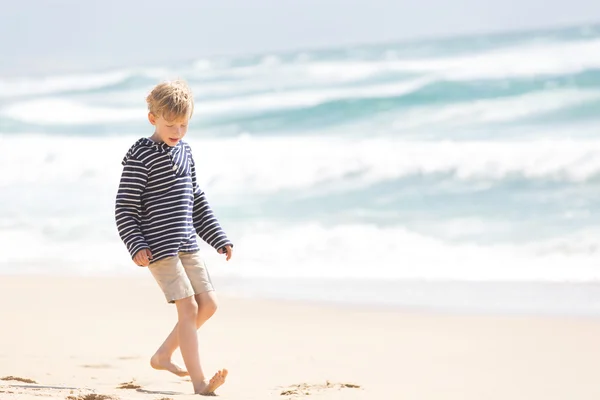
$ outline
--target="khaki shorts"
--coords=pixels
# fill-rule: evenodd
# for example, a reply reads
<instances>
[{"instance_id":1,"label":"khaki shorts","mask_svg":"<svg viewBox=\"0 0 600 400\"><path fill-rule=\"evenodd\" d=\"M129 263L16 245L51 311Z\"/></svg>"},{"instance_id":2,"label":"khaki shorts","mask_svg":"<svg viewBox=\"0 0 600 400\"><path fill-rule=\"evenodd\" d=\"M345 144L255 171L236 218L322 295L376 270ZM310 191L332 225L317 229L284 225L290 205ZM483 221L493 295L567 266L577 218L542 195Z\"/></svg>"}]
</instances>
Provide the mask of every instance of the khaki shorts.
<instances>
[{"instance_id":1,"label":"khaki shorts","mask_svg":"<svg viewBox=\"0 0 600 400\"><path fill-rule=\"evenodd\" d=\"M150 264L149 269L155 279L162 290L168 302L173 303L177 300L193 296L202 293L214 290L205 262L200 256L198 251L193 253L179 253L178 256L173 256L162 259L154 263Z\"/></svg>"}]
</instances>

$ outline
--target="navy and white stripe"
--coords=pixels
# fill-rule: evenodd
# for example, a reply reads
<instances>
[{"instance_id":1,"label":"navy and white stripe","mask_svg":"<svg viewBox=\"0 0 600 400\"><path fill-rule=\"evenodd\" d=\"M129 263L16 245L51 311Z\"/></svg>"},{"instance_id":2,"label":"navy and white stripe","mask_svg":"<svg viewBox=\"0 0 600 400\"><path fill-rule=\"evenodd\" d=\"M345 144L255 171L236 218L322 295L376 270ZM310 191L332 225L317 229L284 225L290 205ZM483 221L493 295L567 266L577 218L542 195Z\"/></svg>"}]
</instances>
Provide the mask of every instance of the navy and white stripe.
<instances>
[{"instance_id":1,"label":"navy and white stripe","mask_svg":"<svg viewBox=\"0 0 600 400\"><path fill-rule=\"evenodd\" d=\"M175 146L171 147L163 143L158 143L146 138L140 138L129 150L122 161L123 170L116 198L115 215L118 232L132 258L140 249L150 249L153 255L152 262L171 256L175 256L179 252L191 252L199 250L196 234L212 247L218 250L227 245L232 245L215 217L203 191L197 185L195 165L189 145L181 141Z\"/></svg>"}]
</instances>

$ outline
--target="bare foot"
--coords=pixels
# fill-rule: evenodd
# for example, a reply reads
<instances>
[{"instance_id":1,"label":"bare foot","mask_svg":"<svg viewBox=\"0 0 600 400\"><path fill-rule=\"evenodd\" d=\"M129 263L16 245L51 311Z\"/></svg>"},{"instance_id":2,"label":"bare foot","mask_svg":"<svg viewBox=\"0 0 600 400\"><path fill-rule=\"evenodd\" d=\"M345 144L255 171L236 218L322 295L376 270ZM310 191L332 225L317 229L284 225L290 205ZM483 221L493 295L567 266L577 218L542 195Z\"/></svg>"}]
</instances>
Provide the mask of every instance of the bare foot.
<instances>
[{"instance_id":1,"label":"bare foot","mask_svg":"<svg viewBox=\"0 0 600 400\"><path fill-rule=\"evenodd\" d=\"M201 387L195 390L196 395L197 394L210 396L214 396L216 389L217 389L224 384L228 373L227 368L219 371L208 381L204 381Z\"/></svg>"},{"instance_id":2,"label":"bare foot","mask_svg":"<svg viewBox=\"0 0 600 400\"><path fill-rule=\"evenodd\" d=\"M176 375L182 377L190 375L187 371L175 364L169 359L166 359L157 354L155 354L151 359L150 363L153 368L157 370L165 370L170 372Z\"/></svg>"}]
</instances>

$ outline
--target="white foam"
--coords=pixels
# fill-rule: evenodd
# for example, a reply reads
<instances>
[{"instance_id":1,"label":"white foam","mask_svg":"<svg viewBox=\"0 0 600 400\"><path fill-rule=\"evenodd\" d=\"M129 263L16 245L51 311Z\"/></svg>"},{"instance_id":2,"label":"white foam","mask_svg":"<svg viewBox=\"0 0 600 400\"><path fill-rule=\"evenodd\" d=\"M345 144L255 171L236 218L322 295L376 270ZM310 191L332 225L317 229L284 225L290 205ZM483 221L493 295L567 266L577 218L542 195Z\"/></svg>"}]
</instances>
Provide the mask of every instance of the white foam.
<instances>
[{"instance_id":1,"label":"white foam","mask_svg":"<svg viewBox=\"0 0 600 400\"><path fill-rule=\"evenodd\" d=\"M200 168L208 174L204 180L211 183L211 190L226 194L272 193L284 190L299 190L314 189L317 184L321 191L342 189L348 186L363 187L376 183L410 176L443 174L448 181L490 184L517 176L525 179L570 182L584 182L600 174L600 141L551 140L495 142L491 141L455 142L414 142L383 138L357 140L314 138L263 139L246 138L215 142L192 141L195 148L208 150L199 161ZM228 149L224 153L208 149Z\"/></svg>"},{"instance_id":2,"label":"white foam","mask_svg":"<svg viewBox=\"0 0 600 400\"><path fill-rule=\"evenodd\" d=\"M49 98L16 103L0 110L0 115L16 120L28 123L52 125L88 124L101 123L114 123L132 121L138 121L143 122L147 110L141 107L137 108L94 106L72 100L68 100L55 98Z\"/></svg>"},{"instance_id":3,"label":"white foam","mask_svg":"<svg viewBox=\"0 0 600 400\"><path fill-rule=\"evenodd\" d=\"M498 79L570 74L600 67L600 39L589 39L566 42L550 41L521 43L508 47L490 50L468 55L451 55L443 57L431 56L419 58L400 58L395 50L387 50L381 59L362 60L349 58L327 61L314 60L301 62L284 63L276 57L266 55L265 60L277 60L272 62L260 62L254 65L207 71L203 68L201 78L243 78L235 82L235 86L258 85L268 90L274 87L288 88L297 86L299 81L307 85L328 85L343 84L392 73L420 74L432 80L453 80L464 81L482 79Z\"/></svg>"},{"instance_id":4,"label":"white foam","mask_svg":"<svg viewBox=\"0 0 600 400\"><path fill-rule=\"evenodd\" d=\"M0 98L6 98L27 95L42 95L60 91L81 90L86 90L95 89L118 83L130 76L130 72L126 71L118 71L114 72L99 74L78 74L59 76L54 76L35 78L17 78L0 80Z\"/></svg>"},{"instance_id":5,"label":"white foam","mask_svg":"<svg viewBox=\"0 0 600 400\"><path fill-rule=\"evenodd\" d=\"M509 244L489 245L477 245L469 243L453 243L415 233L401 227L378 227L370 225L354 225L324 226L318 223L306 223L292 226L254 226L238 240L240 251L238 255L244 259L243 266L232 271L232 275L248 276L309 277L333 278L337 277L395 279L428 279L490 281L512 280L521 281L583 281L598 280L600 276L595 260L600 252L600 242L598 232L590 232L585 236L588 242L593 244L577 251L548 251L549 242L536 242L520 245ZM581 237L560 239L576 246Z\"/></svg>"},{"instance_id":6,"label":"white foam","mask_svg":"<svg viewBox=\"0 0 600 400\"><path fill-rule=\"evenodd\" d=\"M412 81L389 84L360 87L345 87L326 89L313 89L295 90L276 93L268 93L223 100L201 102L199 106L203 113L212 114L236 111L251 112L316 106L322 103L336 100L387 97L398 96L410 93L422 87L431 81L430 79L417 79Z\"/></svg>"},{"instance_id":7,"label":"white foam","mask_svg":"<svg viewBox=\"0 0 600 400\"><path fill-rule=\"evenodd\" d=\"M203 139L190 132L186 138L192 145L203 185L210 188L211 193L234 198L239 195L270 194L288 190L341 190L348 187L361 187L380 182L418 175L442 174L446 181L485 185L515 177L526 179L581 183L600 175L600 140L525 140L521 141L419 142L382 137L370 139L352 139L329 137L312 137ZM0 168L5 171L16 170L19 174L0 174L0 188L18 184L96 184L98 189L113 187L121 169L120 160L136 137L108 138L70 138L20 135L13 137L2 137L3 147L8 148L27 148L28 158L24 159L21 152L5 152L0 159Z\"/></svg>"},{"instance_id":8,"label":"white foam","mask_svg":"<svg viewBox=\"0 0 600 400\"><path fill-rule=\"evenodd\" d=\"M393 128L403 130L441 125L446 129L452 126L510 121L579 105L600 99L600 92L592 90L556 89L541 91L518 96L464 102L441 106L427 106L411 108L405 111L396 112L400 115L391 124ZM400 83L352 88L306 89L267 93L212 100L197 99L197 114L203 117L232 113L248 113L299 108L315 106L329 101L400 96L415 91L431 82L428 77ZM139 105L145 94L137 91L124 93L114 98L104 96L96 97L95 102L102 100L111 106L91 104L79 101L56 98L47 98L13 103L0 109L0 116L28 123L54 125L112 123L137 121L145 123L146 109ZM206 94L230 94L229 88L218 85L208 86Z\"/></svg>"},{"instance_id":9,"label":"white foam","mask_svg":"<svg viewBox=\"0 0 600 400\"><path fill-rule=\"evenodd\" d=\"M486 51L473 55L438 57L429 57L417 59L396 59L364 61L353 61L347 60L339 61L315 62L307 66L307 72L311 75L321 78L349 80L365 79L376 75L393 72L420 73L435 74L439 79L458 80L493 79L537 76L575 73L600 67L600 39L565 42L535 43L522 44L497 50Z\"/></svg>"},{"instance_id":10,"label":"white foam","mask_svg":"<svg viewBox=\"0 0 600 400\"><path fill-rule=\"evenodd\" d=\"M450 79L464 80L515 77L525 77L549 75L572 74L600 67L600 39L575 41L560 43L532 44L486 53L476 56L472 56L455 59L438 60L437 67L432 69L438 71L442 70L444 76Z\"/></svg>"},{"instance_id":11,"label":"white foam","mask_svg":"<svg viewBox=\"0 0 600 400\"><path fill-rule=\"evenodd\" d=\"M419 79L414 81L360 88L351 88L300 90L277 93L270 93L219 100L196 101L198 114L211 115L234 112L252 112L314 106L327 101L349 98L364 98L396 96L412 92L430 81L426 79ZM47 124L87 124L121 122L138 120L142 121L147 111L141 107L133 108L98 106L75 101L56 98L47 98L11 104L0 111L0 115L28 123ZM129 96L124 99L118 100L128 102ZM144 99L141 93L138 98Z\"/></svg>"},{"instance_id":12,"label":"white foam","mask_svg":"<svg viewBox=\"0 0 600 400\"><path fill-rule=\"evenodd\" d=\"M591 90L557 89L529 93L524 95L464 102L441 106L429 106L414 108L401 114L393 123L394 128L400 130L409 130L415 128L441 126L445 129L460 125L467 125L487 123L517 121L520 119L580 105L600 99L600 92Z\"/></svg>"},{"instance_id":13,"label":"white foam","mask_svg":"<svg viewBox=\"0 0 600 400\"><path fill-rule=\"evenodd\" d=\"M216 76L259 77L263 75L272 76L294 76L298 79L315 80L322 82L345 82L365 79L378 75L389 73L433 73L440 79L460 80L483 79L490 79L573 73L600 67L600 40L596 39L562 42L544 42L522 43L505 48L483 51L478 54L440 57L432 56L420 58L400 58L393 49L385 53L382 59L363 60L350 58L328 61L313 60L309 62L285 64L280 62L274 63L264 63L214 72Z\"/></svg>"},{"instance_id":14,"label":"white foam","mask_svg":"<svg viewBox=\"0 0 600 400\"><path fill-rule=\"evenodd\" d=\"M202 243L203 252L214 276L246 277L311 278L401 279L479 281L525 281L586 282L600 279L597 261L600 245L598 232L589 232L583 236L588 246L579 245L583 237L562 238L559 242L572 246L565 251L552 242L521 244L477 245L470 243L453 243L415 233L402 227L379 227L367 224L325 225L315 222L277 224L264 222L246 223L228 227L228 233L236 245L235 256L228 264L209 247ZM94 223L95 230L113 228L113 234L101 240L78 236L68 232L62 235L68 239L57 238L42 232L47 221L38 218L34 227L29 229L0 230L0 238L6 247L0 267L1 272L31 272L84 274L131 274L138 270L131 261L112 224L112 219L108 218L100 224ZM79 220L80 228L89 230L90 221ZM90 254L102 254L102 257L90 257ZM37 245L33 248L29 245L32 241Z\"/></svg>"},{"instance_id":15,"label":"white foam","mask_svg":"<svg viewBox=\"0 0 600 400\"><path fill-rule=\"evenodd\" d=\"M163 68L145 68L143 69L131 69L117 70L100 73L90 73L33 77L21 77L0 79L0 99L23 96L40 95L47 95L59 92L76 91L83 91L97 89L112 85L116 85L133 76L142 76L157 79L163 79L171 74L168 70Z\"/></svg>"}]
</instances>

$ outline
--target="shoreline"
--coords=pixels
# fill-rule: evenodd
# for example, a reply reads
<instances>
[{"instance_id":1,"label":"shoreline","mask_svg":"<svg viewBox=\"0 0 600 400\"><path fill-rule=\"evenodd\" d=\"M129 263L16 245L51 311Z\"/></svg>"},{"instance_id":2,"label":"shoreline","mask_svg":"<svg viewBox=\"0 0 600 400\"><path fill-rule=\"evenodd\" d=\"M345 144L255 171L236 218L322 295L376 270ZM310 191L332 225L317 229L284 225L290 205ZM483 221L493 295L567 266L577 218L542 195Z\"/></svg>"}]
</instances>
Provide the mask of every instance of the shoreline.
<instances>
[{"instance_id":1,"label":"shoreline","mask_svg":"<svg viewBox=\"0 0 600 400\"><path fill-rule=\"evenodd\" d=\"M459 315L480 315L542 317L600 318L600 282L478 281L427 280L423 279L401 280L334 278L281 278L243 277L218 274L212 277L218 295L237 300L264 301L355 310L381 311ZM25 279L76 280L80 282L101 281L121 281L153 287L157 283L141 268L130 274L117 275L102 274L96 275L42 274L12 274L0 273L0 279Z\"/></svg>"}]
</instances>

